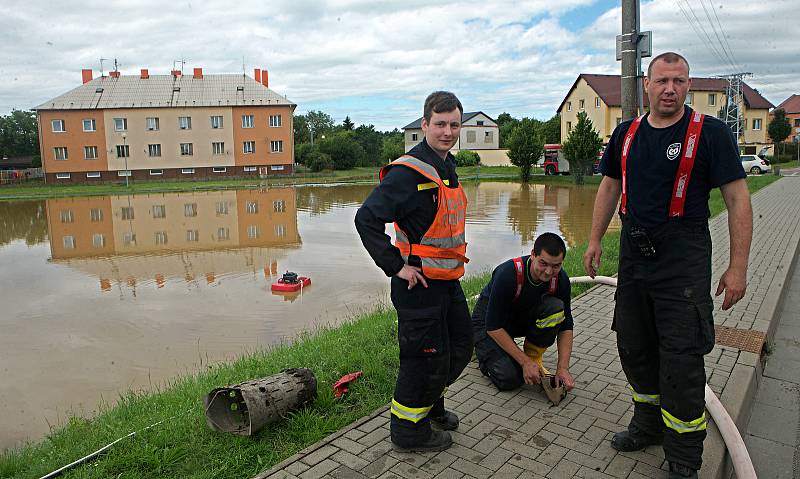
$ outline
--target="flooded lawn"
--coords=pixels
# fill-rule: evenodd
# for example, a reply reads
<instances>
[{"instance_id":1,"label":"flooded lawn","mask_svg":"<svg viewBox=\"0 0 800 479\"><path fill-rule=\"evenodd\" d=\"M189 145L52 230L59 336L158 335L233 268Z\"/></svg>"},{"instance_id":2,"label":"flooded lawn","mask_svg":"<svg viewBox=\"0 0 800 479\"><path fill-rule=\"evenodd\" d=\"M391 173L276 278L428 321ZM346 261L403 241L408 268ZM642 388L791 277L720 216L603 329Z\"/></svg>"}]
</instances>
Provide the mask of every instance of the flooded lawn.
<instances>
[{"instance_id":1,"label":"flooded lawn","mask_svg":"<svg viewBox=\"0 0 800 479\"><path fill-rule=\"evenodd\" d=\"M26 439L37 440L71 414L89 414L101 401L112 402L127 389L148 389L175 376L290 338L301 330L339 321L387 300L388 280L364 252L353 226L355 211L373 188L370 184L126 196L71 198L29 202L0 203L0 429L0 449L10 447ZM536 236L545 231L557 232L571 247L588 239L595 188L487 182L465 186L469 201L467 236L469 262L466 274L487 270L511 256L528 253ZM272 293L269 286L287 269L312 278L312 284L300 294Z\"/></svg>"}]
</instances>

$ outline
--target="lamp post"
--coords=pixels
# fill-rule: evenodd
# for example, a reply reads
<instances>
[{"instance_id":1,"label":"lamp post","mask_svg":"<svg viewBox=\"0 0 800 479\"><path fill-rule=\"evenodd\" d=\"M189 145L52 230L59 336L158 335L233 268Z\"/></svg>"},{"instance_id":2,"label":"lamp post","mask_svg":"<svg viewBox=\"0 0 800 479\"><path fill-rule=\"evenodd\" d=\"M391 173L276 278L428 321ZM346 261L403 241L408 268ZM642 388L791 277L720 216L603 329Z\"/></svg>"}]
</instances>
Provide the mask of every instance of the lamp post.
<instances>
[{"instance_id":1,"label":"lamp post","mask_svg":"<svg viewBox=\"0 0 800 479\"><path fill-rule=\"evenodd\" d=\"M128 154L126 140L126 134L122 133L123 145L123 153L125 169L125 178L126 188L130 187L129 186L129 178L130 172L128 169L128 165L127 160Z\"/></svg>"}]
</instances>

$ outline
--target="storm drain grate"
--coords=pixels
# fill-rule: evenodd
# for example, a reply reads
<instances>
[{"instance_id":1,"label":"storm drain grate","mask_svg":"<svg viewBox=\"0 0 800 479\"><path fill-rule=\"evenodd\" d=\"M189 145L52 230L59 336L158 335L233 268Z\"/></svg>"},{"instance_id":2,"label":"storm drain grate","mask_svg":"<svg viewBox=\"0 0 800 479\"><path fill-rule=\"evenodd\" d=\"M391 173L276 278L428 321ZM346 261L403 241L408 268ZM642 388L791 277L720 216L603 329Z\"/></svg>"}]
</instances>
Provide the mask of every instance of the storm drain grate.
<instances>
[{"instance_id":1,"label":"storm drain grate","mask_svg":"<svg viewBox=\"0 0 800 479\"><path fill-rule=\"evenodd\" d=\"M745 330L723 326L715 325L716 344L735 348L741 350L751 352L760 355L764 346L766 337L764 332L749 330Z\"/></svg>"}]
</instances>

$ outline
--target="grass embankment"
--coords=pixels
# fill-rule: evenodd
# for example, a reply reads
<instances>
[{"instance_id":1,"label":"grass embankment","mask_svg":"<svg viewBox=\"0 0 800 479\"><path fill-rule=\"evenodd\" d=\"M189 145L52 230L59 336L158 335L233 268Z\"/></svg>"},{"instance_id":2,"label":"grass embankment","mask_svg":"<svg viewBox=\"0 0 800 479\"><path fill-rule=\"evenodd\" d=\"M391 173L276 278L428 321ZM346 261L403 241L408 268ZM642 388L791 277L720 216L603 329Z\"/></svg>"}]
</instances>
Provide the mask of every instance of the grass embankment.
<instances>
[{"instance_id":1,"label":"grass embankment","mask_svg":"<svg viewBox=\"0 0 800 479\"><path fill-rule=\"evenodd\" d=\"M179 378L154 392L128 393L120 397L116 405L105 407L92 419L73 418L42 442L0 454L0 477L36 478L86 455L118 438L166 418L177 417L122 441L104 456L67 474L68 478L145 478L186 477L191 478L250 477L384 405L390 400L399 363L396 339L396 314L385 307L336 328L325 328L298 336L291 345L281 345L264 352L251 353L234 362L211 366L196 375ZM290 367L310 367L317 375L319 396L313 405L251 438L211 432L205 423L202 398L213 388L269 375ZM604 237L601 275L612 275L616 273L619 233L609 233ZM331 386L341 375L360 370L365 375L352 385L349 394L342 400L334 400ZM584 244L569 250L564 267L574 276L583 274L582 257L586 248ZM487 272L462 281L467 297L477 295L490 276ZM748 177L749 190L755 191L778 179L774 176ZM718 191L714 190L710 202L712 216L726 209ZM575 285L573 297L586 289L590 285Z\"/></svg>"},{"instance_id":2,"label":"grass embankment","mask_svg":"<svg viewBox=\"0 0 800 479\"><path fill-rule=\"evenodd\" d=\"M119 195L163 192L202 191L235 188L255 188L267 186L276 186L306 184L333 183L378 182L379 167L359 167L348 170L321 172L322 173L299 172L295 174L282 176L273 176L263 179L255 178L208 180L142 181L132 181L127 188L123 182L101 184L51 185L40 181L14 185L3 185L0 189L0 200L37 199L71 196ZM519 170L515 167L462 167L458 168L458 174L466 180L485 178L500 178L509 179L518 178Z\"/></svg>"}]
</instances>

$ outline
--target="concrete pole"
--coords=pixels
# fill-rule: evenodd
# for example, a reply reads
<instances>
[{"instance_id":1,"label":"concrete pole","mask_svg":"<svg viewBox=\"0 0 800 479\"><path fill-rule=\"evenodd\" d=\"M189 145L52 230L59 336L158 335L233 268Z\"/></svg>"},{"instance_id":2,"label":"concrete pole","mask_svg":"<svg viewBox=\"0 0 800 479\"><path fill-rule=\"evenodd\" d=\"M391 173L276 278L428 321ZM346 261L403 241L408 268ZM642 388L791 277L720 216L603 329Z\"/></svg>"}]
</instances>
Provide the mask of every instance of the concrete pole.
<instances>
[{"instance_id":1,"label":"concrete pole","mask_svg":"<svg viewBox=\"0 0 800 479\"><path fill-rule=\"evenodd\" d=\"M637 97L637 49L638 34L636 22L637 12L637 0L622 0L622 27L621 32L622 36L621 47L621 86L622 120L625 121L636 117L638 112Z\"/></svg>"},{"instance_id":2,"label":"concrete pole","mask_svg":"<svg viewBox=\"0 0 800 479\"><path fill-rule=\"evenodd\" d=\"M638 39L641 31L640 16L640 0L636 0L636 4L635 25L637 42L636 43L636 60L637 82L637 91L638 109L637 116L644 114L643 93L643 81L642 60L641 51L638 45Z\"/></svg>"}]
</instances>

